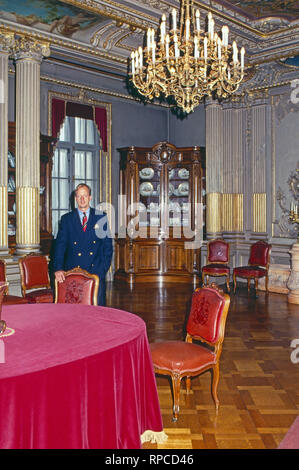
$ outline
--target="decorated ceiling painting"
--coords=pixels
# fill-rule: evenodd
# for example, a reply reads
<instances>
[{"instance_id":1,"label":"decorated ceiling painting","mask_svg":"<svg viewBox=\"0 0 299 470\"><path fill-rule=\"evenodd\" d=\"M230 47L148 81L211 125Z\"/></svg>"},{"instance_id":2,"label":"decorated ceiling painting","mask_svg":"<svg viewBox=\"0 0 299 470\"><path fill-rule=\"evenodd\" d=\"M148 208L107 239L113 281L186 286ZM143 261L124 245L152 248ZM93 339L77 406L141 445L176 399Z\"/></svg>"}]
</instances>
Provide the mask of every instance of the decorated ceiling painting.
<instances>
[{"instance_id":1,"label":"decorated ceiling painting","mask_svg":"<svg viewBox=\"0 0 299 470\"><path fill-rule=\"evenodd\" d=\"M25 26L34 27L53 33L57 33L67 37L72 37L74 33L85 31L101 23L103 19L100 15L94 14L73 5L61 2L57 0L0 0L0 14L1 18L9 20Z\"/></svg>"},{"instance_id":2,"label":"decorated ceiling painting","mask_svg":"<svg viewBox=\"0 0 299 470\"><path fill-rule=\"evenodd\" d=\"M272 17L274 16L284 18L290 20L290 21L299 18L299 4L298 0L285 0L287 1L279 0L246 0L242 1L234 0L227 1L223 0L224 1L220 0L217 2L227 6L232 6L240 11L241 11L253 18L259 18Z\"/></svg>"}]
</instances>

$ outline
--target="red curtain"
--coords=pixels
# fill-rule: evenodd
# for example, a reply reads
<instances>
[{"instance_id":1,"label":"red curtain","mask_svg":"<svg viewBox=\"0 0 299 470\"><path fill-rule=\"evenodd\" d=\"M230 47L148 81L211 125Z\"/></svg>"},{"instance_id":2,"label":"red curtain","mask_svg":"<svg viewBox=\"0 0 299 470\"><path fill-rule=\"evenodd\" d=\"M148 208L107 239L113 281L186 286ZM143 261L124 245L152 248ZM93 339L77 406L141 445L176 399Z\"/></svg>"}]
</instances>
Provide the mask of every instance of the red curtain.
<instances>
[{"instance_id":1,"label":"red curtain","mask_svg":"<svg viewBox=\"0 0 299 470\"><path fill-rule=\"evenodd\" d=\"M102 141L103 151L107 153L107 113L105 108L96 107L95 110L95 122L98 128Z\"/></svg>"},{"instance_id":2,"label":"red curtain","mask_svg":"<svg viewBox=\"0 0 299 470\"><path fill-rule=\"evenodd\" d=\"M56 139L57 138L60 130L60 128L65 118L66 112L65 102L66 101L54 98L52 100L52 137L53 135Z\"/></svg>"},{"instance_id":3,"label":"red curtain","mask_svg":"<svg viewBox=\"0 0 299 470\"><path fill-rule=\"evenodd\" d=\"M95 107L94 112L92 106L71 102L66 102L62 100L54 98L52 100L52 133L54 137L58 136L60 128L64 120L66 115L69 116L78 117L86 119L94 120L98 128L102 142L103 151L107 152L107 113L105 108Z\"/></svg>"}]
</instances>

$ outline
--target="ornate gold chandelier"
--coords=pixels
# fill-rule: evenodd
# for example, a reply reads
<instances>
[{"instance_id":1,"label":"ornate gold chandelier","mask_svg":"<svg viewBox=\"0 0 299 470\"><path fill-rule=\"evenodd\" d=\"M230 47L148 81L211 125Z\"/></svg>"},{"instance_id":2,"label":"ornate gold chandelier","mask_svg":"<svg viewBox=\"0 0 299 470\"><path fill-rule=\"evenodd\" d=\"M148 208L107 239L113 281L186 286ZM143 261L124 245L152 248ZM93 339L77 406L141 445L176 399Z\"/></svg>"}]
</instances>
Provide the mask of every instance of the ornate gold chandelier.
<instances>
[{"instance_id":1,"label":"ornate gold chandelier","mask_svg":"<svg viewBox=\"0 0 299 470\"><path fill-rule=\"evenodd\" d=\"M201 27L200 12L194 8L193 0L182 0L179 23L177 21L177 11L173 8L170 31L166 31L166 15L162 15L160 27L156 34L153 28L148 28L146 45L144 48L140 47L131 53L131 64L130 77L134 85L140 94L151 100L160 96L173 97L177 106L187 113L193 112L195 107L199 105L204 96L216 96L220 98L225 98L237 91L238 87L244 76L244 60L245 50L243 46L239 53L237 45L234 40L231 46L228 42L229 30L227 26L222 26L221 37L213 31L215 23L210 11L208 15L207 32Z\"/></svg>"}]
</instances>

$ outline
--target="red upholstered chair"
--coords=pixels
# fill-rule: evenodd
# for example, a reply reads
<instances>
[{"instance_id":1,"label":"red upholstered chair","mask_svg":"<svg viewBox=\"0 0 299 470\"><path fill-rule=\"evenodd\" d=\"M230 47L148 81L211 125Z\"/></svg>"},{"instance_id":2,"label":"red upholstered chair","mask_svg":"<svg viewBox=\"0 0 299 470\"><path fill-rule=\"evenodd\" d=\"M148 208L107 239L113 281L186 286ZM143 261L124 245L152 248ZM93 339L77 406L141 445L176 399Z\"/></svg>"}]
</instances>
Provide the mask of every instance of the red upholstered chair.
<instances>
[{"instance_id":1,"label":"red upholstered chair","mask_svg":"<svg viewBox=\"0 0 299 470\"><path fill-rule=\"evenodd\" d=\"M155 373L170 376L172 380L173 401L173 420L177 421L179 412L180 383L182 378L186 377L186 385L187 393L189 393L191 388L191 381L190 377L196 376L210 369L212 370L212 394L217 410L219 406L219 401L217 395L217 390L219 379L219 363L224 337L225 327L227 315L230 303L230 297L215 287L203 287L195 290L192 297L192 302L191 309L187 325L187 334L185 342L181 341L170 341L154 343L150 344ZM192 340L199 340L201 344L193 343ZM205 342L208 346L204 345Z\"/></svg>"},{"instance_id":2,"label":"red upholstered chair","mask_svg":"<svg viewBox=\"0 0 299 470\"><path fill-rule=\"evenodd\" d=\"M50 281L48 269L48 261L46 256L33 253L31 253L19 259L19 263L21 278L21 288L23 297L28 300L29 303L52 303L54 298L53 292L50 286Z\"/></svg>"},{"instance_id":3,"label":"red upholstered chair","mask_svg":"<svg viewBox=\"0 0 299 470\"><path fill-rule=\"evenodd\" d=\"M24 304L28 303L28 300L22 297L8 294L8 283L7 286L3 300L3 304L5 305L18 304ZM6 264L5 260L0 259L0 282L7 282L6 275Z\"/></svg>"},{"instance_id":4,"label":"red upholstered chair","mask_svg":"<svg viewBox=\"0 0 299 470\"><path fill-rule=\"evenodd\" d=\"M209 282L209 276L215 277L222 276L226 276L226 284L228 292L230 292L229 279L230 275L229 258L229 244L221 239L216 239L208 242L207 265L202 267L202 281L205 285L205 278L207 278L207 282Z\"/></svg>"},{"instance_id":5,"label":"red upholstered chair","mask_svg":"<svg viewBox=\"0 0 299 470\"><path fill-rule=\"evenodd\" d=\"M237 277L247 279L248 293L250 289L250 282L253 278L255 282L255 288L257 291L258 285L258 280L263 277L265 277L265 283L266 291L268 291L268 274L270 259L271 245L263 241L258 241L251 246L250 250L250 254L247 266L237 267L233 268L233 273L234 293L236 290Z\"/></svg>"},{"instance_id":6,"label":"red upholstered chair","mask_svg":"<svg viewBox=\"0 0 299 470\"><path fill-rule=\"evenodd\" d=\"M65 282L59 283L55 278L55 303L71 303L91 305L97 305L98 292L99 286L99 277L80 268L76 268L65 272Z\"/></svg>"}]
</instances>

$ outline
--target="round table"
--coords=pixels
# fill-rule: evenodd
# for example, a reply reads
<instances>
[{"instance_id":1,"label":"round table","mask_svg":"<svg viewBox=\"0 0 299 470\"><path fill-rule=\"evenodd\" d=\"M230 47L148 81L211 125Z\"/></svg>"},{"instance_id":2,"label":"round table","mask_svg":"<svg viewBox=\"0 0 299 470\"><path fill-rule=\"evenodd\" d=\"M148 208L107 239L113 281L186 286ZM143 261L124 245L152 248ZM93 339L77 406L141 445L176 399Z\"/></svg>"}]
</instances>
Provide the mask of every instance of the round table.
<instances>
[{"instance_id":1,"label":"round table","mask_svg":"<svg viewBox=\"0 0 299 470\"><path fill-rule=\"evenodd\" d=\"M0 338L0 449L123 449L142 448L142 436L164 436L155 379L148 342L145 323L136 315L112 308L70 304L26 304L2 307L2 318L7 322L7 329Z\"/></svg>"}]
</instances>

